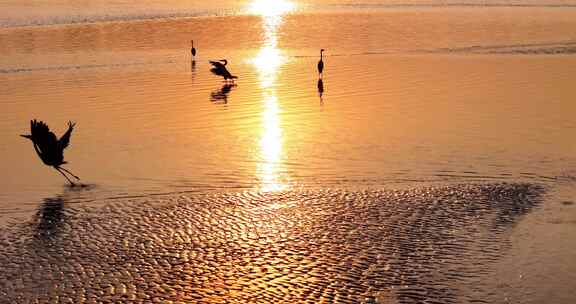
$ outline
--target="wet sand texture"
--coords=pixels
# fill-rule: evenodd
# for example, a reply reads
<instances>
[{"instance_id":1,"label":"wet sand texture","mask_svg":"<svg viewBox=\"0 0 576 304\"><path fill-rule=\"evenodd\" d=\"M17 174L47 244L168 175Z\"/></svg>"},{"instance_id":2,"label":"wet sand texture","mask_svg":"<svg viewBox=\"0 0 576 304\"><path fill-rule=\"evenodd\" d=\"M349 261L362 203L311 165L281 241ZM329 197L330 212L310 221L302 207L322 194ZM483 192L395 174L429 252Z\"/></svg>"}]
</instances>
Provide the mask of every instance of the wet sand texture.
<instances>
[{"instance_id":1,"label":"wet sand texture","mask_svg":"<svg viewBox=\"0 0 576 304\"><path fill-rule=\"evenodd\" d=\"M529 184L490 184L418 188L395 190L353 192L334 190L298 192L217 194L193 196L170 196L106 202L104 207L89 207L64 202L61 198L45 199L34 217L26 224L15 224L0 230L0 290L1 303L44 303L48 302L75 303L143 303L171 301L185 303L355 303L363 302L396 303L458 303L475 301L475 294L482 294L482 286L475 286L476 292L460 292L470 279L487 273L490 265L504 254L509 246L508 234L519 219L538 205L544 188Z\"/></svg>"}]
</instances>

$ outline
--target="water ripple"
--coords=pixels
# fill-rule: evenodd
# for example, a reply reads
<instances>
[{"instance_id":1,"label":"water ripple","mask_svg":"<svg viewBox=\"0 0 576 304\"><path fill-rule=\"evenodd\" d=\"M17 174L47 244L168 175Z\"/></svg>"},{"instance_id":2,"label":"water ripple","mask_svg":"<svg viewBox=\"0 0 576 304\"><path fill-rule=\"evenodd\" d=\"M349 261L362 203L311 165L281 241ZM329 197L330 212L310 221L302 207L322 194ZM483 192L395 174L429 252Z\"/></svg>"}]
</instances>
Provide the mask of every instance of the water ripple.
<instances>
[{"instance_id":1,"label":"water ripple","mask_svg":"<svg viewBox=\"0 0 576 304\"><path fill-rule=\"evenodd\" d=\"M6 302L94 301L111 302L138 301L156 301L262 303L328 302L458 303L477 300L490 291L477 286L478 292L464 297L457 288L470 279L486 273L488 265L498 260L509 246L507 233L521 217L538 205L543 188L532 184L470 184L452 186L354 192L335 190L279 192L275 193L251 192L200 195L188 194L107 200L104 207L69 204L62 198L50 198L41 203L36 214L28 223L0 229L0 264L4 266L0 276L0 293Z\"/></svg>"}]
</instances>

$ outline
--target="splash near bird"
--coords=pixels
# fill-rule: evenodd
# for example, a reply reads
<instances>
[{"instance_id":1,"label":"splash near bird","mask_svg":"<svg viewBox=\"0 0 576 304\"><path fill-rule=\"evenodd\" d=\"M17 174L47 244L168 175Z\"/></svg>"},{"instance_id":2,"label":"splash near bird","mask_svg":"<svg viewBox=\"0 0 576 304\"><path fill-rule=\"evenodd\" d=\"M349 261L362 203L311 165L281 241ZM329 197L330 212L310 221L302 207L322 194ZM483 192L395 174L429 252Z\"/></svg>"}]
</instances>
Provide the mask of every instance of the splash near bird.
<instances>
[{"instance_id":1,"label":"splash near bird","mask_svg":"<svg viewBox=\"0 0 576 304\"><path fill-rule=\"evenodd\" d=\"M217 61L209 61L209 62L213 67L210 71L214 74L218 76L222 76L223 77L225 81L237 79L237 76L232 75L227 69L226 66L228 62L225 58L221 60Z\"/></svg>"},{"instance_id":2,"label":"splash near bird","mask_svg":"<svg viewBox=\"0 0 576 304\"><path fill-rule=\"evenodd\" d=\"M321 76L323 73L324 66L323 57L323 52L326 50L322 49L320 51L320 59L317 65L318 72Z\"/></svg>"},{"instance_id":3,"label":"splash near bird","mask_svg":"<svg viewBox=\"0 0 576 304\"><path fill-rule=\"evenodd\" d=\"M67 179L72 186L76 185L64 172L69 174L76 179L79 180L81 179L66 169L61 167L61 165L68 163L64 161L63 151L69 144L71 134L76 123L68 122L68 129L60 139L57 139L54 133L50 131L48 126L44 122L35 120L31 120L31 135L19 135L31 140L36 152L45 165L50 166L54 168Z\"/></svg>"}]
</instances>

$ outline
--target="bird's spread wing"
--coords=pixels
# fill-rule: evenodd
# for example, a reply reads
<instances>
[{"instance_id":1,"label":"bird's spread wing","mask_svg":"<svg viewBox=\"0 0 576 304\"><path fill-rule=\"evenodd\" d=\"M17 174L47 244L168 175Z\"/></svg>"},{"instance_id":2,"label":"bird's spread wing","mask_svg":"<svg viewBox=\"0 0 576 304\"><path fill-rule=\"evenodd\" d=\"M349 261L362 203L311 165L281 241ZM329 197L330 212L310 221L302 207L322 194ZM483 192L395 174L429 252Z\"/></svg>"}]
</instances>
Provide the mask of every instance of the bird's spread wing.
<instances>
[{"instance_id":1,"label":"bird's spread wing","mask_svg":"<svg viewBox=\"0 0 576 304\"><path fill-rule=\"evenodd\" d=\"M209 61L210 64L212 64L213 68L209 70L212 72L212 73L218 76L222 76L224 75L224 71L226 70L223 64L219 62L215 61Z\"/></svg>"},{"instance_id":2,"label":"bird's spread wing","mask_svg":"<svg viewBox=\"0 0 576 304\"><path fill-rule=\"evenodd\" d=\"M40 121L32 120L31 123L31 134L33 142L35 143L42 152L46 152L57 143L56 135L50 131L48 126L44 122Z\"/></svg>"},{"instance_id":3,"label":"bird's spread wing","mask_svg":"<svg viewBox=\"0 0 576 304\"><path fill-rule=\"evenodd\" d=\"M214 66L214 68L222 68L225 66L221 63L216 61L210 61L208 62Z\"/></svg>"},{"instance_id":4,"label":"bird's spread wing","mask_svg":"<svg viewBox=\"0 0 576 304\"><path fill-rule=\"evenodd\" d=\"M43 138L47 136L47 134L51 133L48 126L44 123L45 122L35 120L31 120L31 133L32 137L37 138Z\"/></svg>"},{"instance_id":5,"label":"bird's spread wing","mask_svg":"<svg viewBox=\"0 0 576 304\"><path fill-rule=\"evenodd\" d=\"M65 133L58 141L58 148L62 150L66 148L69 144L71 134L75 125L75 123L72 123L70 120L68 124L68 129Z\"/></svg>"},{"instance_id":6,"label":"bird's spread wing","mask_svg":"<svg viewBox=\"0 0 576 304\"><path fill-rule=\"evenodd\" d=\"M224 76L225 72L225 70L222 66L222 68L217 68L215 67L210 70L213 74L214 74L218 76Z\"/></svg>"}]
</instances>

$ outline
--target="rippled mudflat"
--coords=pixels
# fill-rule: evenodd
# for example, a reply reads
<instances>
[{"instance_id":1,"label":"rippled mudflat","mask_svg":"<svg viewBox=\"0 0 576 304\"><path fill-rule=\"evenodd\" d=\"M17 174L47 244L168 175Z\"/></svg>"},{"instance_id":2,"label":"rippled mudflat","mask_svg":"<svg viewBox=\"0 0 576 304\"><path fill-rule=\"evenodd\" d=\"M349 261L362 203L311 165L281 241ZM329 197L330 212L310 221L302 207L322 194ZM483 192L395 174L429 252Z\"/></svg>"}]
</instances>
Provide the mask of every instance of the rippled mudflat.
<instances>
[{"instance_id":1,"label":"rippled mudflat","mask_svg":"<svg viewBox=\"0 0 576 304\"><path fill-rule=\"evenodd\" d=\"M540 186L525 184L470 185L427 187L412 189L352 192L338 190L167 196L140 199L108 200L98 207L67 203L64 196L44 200L31 220L0 229L0 264L4 266L0 276L1 298L9 303L48 302L128 302L275 303L326 302L349 303L459 303L468 302L495 303L503 298L491 296L492 282L480 279L493 273L492 266L510 250L510 232L523 217L541 203L544 189Z\"/></svg>"}]
</instances>

